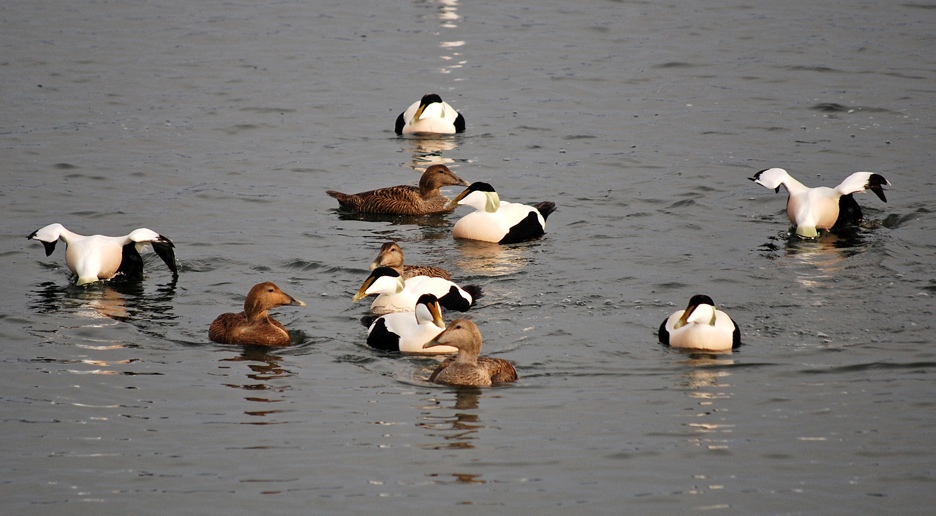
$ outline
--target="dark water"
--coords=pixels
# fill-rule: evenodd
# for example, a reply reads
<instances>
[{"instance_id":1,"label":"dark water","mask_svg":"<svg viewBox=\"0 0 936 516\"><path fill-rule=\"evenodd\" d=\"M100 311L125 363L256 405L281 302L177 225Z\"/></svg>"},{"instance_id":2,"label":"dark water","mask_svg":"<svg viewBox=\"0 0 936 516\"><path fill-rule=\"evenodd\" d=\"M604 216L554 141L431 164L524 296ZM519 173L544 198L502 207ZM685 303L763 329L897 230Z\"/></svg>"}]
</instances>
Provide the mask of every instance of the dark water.
<instances>
[{"instance_id":1,"label":"dark water","mask_svg":"<svg viewBox=\"0 0 936 516\"><path fill-rule=\"evenodd\" d=\"M487 511L635 513L927 513L936 499L934 305L933 143L936 139L936 8L929 2L601 2L513 4L501 2L54 2L13 0L0 4L0 183L5 287L0 318L4 510L13 513L414 513ZM515 361L522 379L511 387L462 392L425 383L433 360L389 356L366 349L359 320L368 304L350 302L381 242L399 240L410 262L443 264L463 283L482 284L487 294L471 314L485 335L485 352ZM487 180L509 201L556 201L545 239L504 248L452 241L449 228L461 213L422 220L367 219L339 214L325 188L353 192L418 180L414 168L443 161L468 181ZM50 258L24 235L54 221L80 233L124 234L144 225L174 239L181 268L176 282L154 254L148 254L145 282L71 287L61 248ZM788 238L783 197L746 180L754 171L778 165L808 185L834 185L855 170L877 171L892 182L886 205L870 195L857 195L868 220L864 227L807 243ZM216 315L239 306L251 285L269 279L309 305L276 310L300 344L280 351L245 350L208 343L207 326ZM740 323L745 345L739 353L718 357L683 355L656 345L659 321L699 292L708 293ZM468 118L466 134L437 140L399 139L391 131L397 113L428 91L437 91Z\"/></svg>"}]
</instances>

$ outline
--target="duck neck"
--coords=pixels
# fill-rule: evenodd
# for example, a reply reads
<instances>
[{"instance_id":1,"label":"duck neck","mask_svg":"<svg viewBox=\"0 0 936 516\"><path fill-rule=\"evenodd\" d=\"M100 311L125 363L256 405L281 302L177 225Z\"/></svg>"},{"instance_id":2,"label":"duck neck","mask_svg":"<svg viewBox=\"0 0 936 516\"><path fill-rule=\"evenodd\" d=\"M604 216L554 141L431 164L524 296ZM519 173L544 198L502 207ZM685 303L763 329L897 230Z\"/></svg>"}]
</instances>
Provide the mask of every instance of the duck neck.
<instances>
[{"instance_id":1,"label":"duck neck","mask_svg":"<svg viewBox=\"0 0 936 516\"><path fill-rule=\"evenodd\" d=\"M461 349L459 349L455 359L455 363L474 366L478 365L478 355L474 353L471 353Z\"/></svg>"},{"instance_id":2,"label":"duck neck","mask_svg":"<svg viewBox=\"0 0 936 516\"><path fill-rule=\"evenodd\" d=\"M787 174L781 182L786 188L791 195L795 195L799 193L805 191L810 189L801 183L797 180L791 176Z\"/></svg>"}]
</instances>

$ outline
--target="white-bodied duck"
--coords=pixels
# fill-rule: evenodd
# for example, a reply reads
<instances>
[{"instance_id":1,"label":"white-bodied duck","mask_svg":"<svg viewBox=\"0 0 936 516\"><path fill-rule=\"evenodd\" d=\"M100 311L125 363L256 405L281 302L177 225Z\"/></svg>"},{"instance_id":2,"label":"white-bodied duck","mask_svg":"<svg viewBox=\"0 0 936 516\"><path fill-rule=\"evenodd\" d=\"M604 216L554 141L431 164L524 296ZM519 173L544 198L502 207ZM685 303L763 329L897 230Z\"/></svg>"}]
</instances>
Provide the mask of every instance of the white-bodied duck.
<instances>
[{"instance_id":1,"label":"white-bodied duck","mask_svg":"<svg viewBox=\"0 0 936 516\"><path fill-rule=\"evenodd\" d=\"M42 242L47 256L51 255L59 239L66 244L66 265L77 276L76 285L84 285L101 280L108 280L118 276L142 276L143 262L140 254L149 244L165 263L173 274L177 276L177 268L174 251L174 244L167 238L149 229L143 228L137 229L126 235L117 237L98 235L86 236L71 232L59 223L53 223L31 233L27 238Z\"/></svg>"},{"instance_id":2,"label":"white-bodied duck","mask_svg":"<svg viewBox=\"0 0 936 516\"><path fill-rule=\"evenodd\" d=\"M474 285L468 285L463 288L453 282L436 277L418 276L406 280L395 270L389 267L378 267L372 271L353 298L355 302L369 295L377 295L371 306L372 312L379 315L396 312L413 312L420 295L430 293L436 296L440 305L450 310L467 311L481 294L481 287Z\"/></svg>"},{"instance_id":3,"label":"white-bodied duck","mask_svg":"<svg viewBox=\"0 0 936 516\"><path fill-rule=\"evenodd\" d=\"M883 176L870 172L855 172L834 188L824 187L807 187L792 177L783 168L771 168L757 172L750 180L778 193L781 186L785 186L789 194L786 209L789 220L796 228L795 233L802 238L815 238L819 236L819 230L830 230L860 223L863 215L859 205L853 198L853 194L870 190L886 203L883 186L891 184Z\"/></svg>"},{"instance_id":4,"label":"white-bodied duck","mask_svg":"<svg viewBox=\"0 0 936 516\"><path fill-rule=\"evenodd\" d=\"M458 220L453 229L453 236L457 238L509 244L533 239L542 236L545 232L547 217L556 210L556 206L554 202L545 201L532 206L501 201L497 193L489 183L475 182L451 201L450 206L463 205L472 207L476 210Z\"/></svg>"},{"instance_id":5,"label":"white-bodied duck","mask_svg":"<svg viewBox=\"0 0 936 516\"><path fill-rule=\"evenodd\" d=\"M399 135L418 133L452 134L465 132L465 118L450 105L442 100L438 94L430 93L423 96L419 101L415 102L397 117L395 124L395 132Z\"/></svg>"},{"instance_id":6,"label":"white-bodied duck","mask_svg":"<svg viewBox=\"0 0 936 516\"><path fill-rule=\"evenodd\" d=\"M376 319L370 326L368 330L367 344L373 348L386 351L400 352L406 354L449 354L457 352L457 349L450 346L437 346L430 349L424 349L423 345L435 337L445 329L438 300L434 294L422 294L416 304L414 312L397 312L384 315Z\"/></svg>"},{"instance_id":7,"label":"white-bodied duck","mask_svg":"<svg viewBox=\"0 0 936 516\"><path fill-rule=\"evenodd\" d=\"M694 295L690 300L686 309L676 311L663 321L658 330L658 335L660 342L674 348L702 351L719 352L727 352L740 346L740 331L737 325L725 312L716 309L713 301L708 295Z\"/></svg>"}]
</instances>

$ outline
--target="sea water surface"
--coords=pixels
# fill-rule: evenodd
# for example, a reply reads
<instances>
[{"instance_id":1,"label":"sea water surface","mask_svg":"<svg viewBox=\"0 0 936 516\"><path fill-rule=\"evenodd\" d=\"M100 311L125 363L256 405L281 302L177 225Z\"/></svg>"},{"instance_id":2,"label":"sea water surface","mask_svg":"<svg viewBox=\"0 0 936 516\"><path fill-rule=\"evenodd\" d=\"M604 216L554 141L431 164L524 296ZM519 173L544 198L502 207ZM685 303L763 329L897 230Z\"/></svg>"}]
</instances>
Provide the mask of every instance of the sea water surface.
<instances>
[{"instance_id":1,"label":"sea water surface","mask_svg":"<svg viewBox=\"0 0 936 516\"><path fill-rule=\"evenodd\" d=\"M0 306L1 501L10 514L505 513L927 514L936 500L936 353L934 349L934 143L936 139L936 5L931 2L819 1L417 1L245 2L6 0L0 7L0 181L3 288ZM426 383L435 361L374 352L364 345L367 302L351 302L382 242L399 241L409 262L444 265L460 283L481 285L486 294L469 313L484 335L484 353L515 361L521 380L512 386L466 391ZM341 214L325 189L353 192L418 181L419 170L438 161L469 181L491 182L506 201L558 203L543 239L505 247L452 240L451 227L463 213L412 219ZM153 253L147 254L145 280L72 287L61 244L49 258L26 234L55 221L79 233L119 235L146 226L175 241L180 272L176 280ZM776 165L810 186L834 186L853 171L874 171L891 180L886 205L870 194L856 195L867 216L862 227L806 242L790 237L784 198L747 180L757 171ZM296 342L288 349L247 349L209 343L206 328L220 312L238 311L251 285L270 280L309 305L274 310ZM696 293L707 293L740 324L744 346L732 355L674 353L656 342L659 323ZM468 119L464 135L426 139L396 137L392 122L411 102L434 90Z\"/></svg>"}]
</instances>

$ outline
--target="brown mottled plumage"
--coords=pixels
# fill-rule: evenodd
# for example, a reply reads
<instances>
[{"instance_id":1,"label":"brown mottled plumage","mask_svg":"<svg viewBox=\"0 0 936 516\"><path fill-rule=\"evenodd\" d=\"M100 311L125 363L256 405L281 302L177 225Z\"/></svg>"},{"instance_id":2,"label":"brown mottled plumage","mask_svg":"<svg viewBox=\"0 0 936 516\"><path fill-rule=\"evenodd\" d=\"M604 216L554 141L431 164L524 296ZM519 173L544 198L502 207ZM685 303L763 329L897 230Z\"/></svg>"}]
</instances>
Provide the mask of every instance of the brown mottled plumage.
<instances>
[{"instance_id":1,"label":"brown mottled plumage","mask_svg":"<svg viewBox=\"0 0 936 516\"><path fill-rule=\"evenodd\" d=\"M441 194L439 187L454 185L468 185L468 183L453 173L444 165L431 165L421 176L418 187L409 185L400 185L354 194L347 194L327 189L327 194L337 199L341 207L361 213L407 215L420 215L451 212L455 208L446 206L450 200Z\"/></svg>"},{"instance_id":2,"label":"brown mottled plumage","mask_svg":"<svg viewBox=\"0 0 936 516\"><path fill-rule=\"evenodd\" d=\"M444 269L440 267L430 266L404 265L404 255L400 246L395 242L388 242L383 244L377 257L370 266L371 270L384 266L392 268L402 275L404 280L417 276L439 277L447 280L451 280L450 274Z\"/></svg>"},{"instance_id":3,"label":"brown mottled plumage","mask_svg":"<svg viewBox=\"0 0 936 516\"><path fill-rule=\"evenodd\" d=\"M280 306L291 305L306 306L304 303L284 293L278 286L271 282L256 284L248 294L244 304L244 311L239 313L225 313L217 317L212 323L209 330L209 338L218 343L264 346L289 346L290 338L285 326L268 315L268 309Z\"/></svg>"},{"instance_id":4,"label":"brown mottled plumage","mask_svg":"<svg viewBox=\"0 0 936 516\"><path fill-rule=\"evenodd\" d=\"M459 386L471 386L480 387L500 383L515 382L519 376L511 362L503 359L479 356L482 342L480 331L474 323L467 319L456 319L445 330L423 346L424 349L439 345L448 345L458 349L458 354L443 361L431 375L428 380L435 383Z\"/></svg>"}]
</instances>

